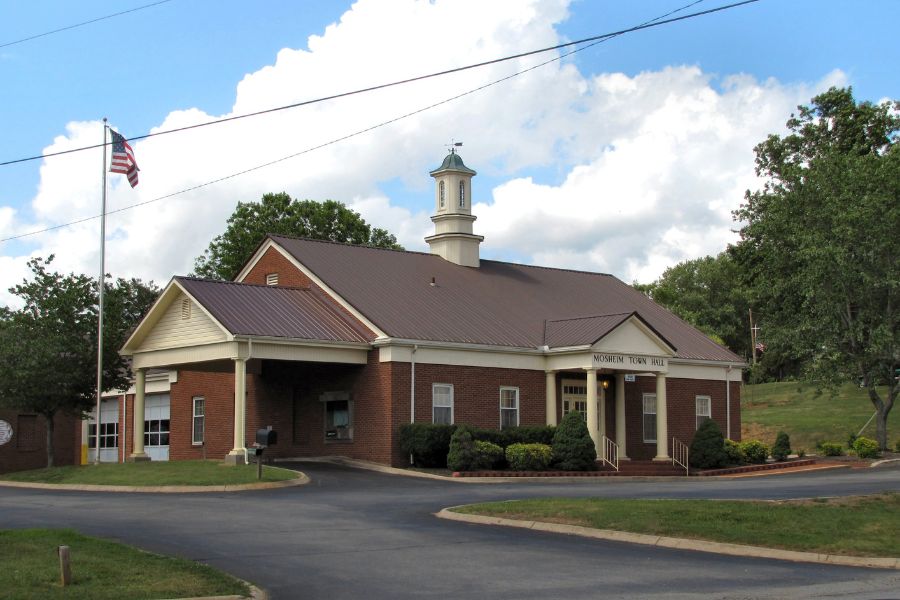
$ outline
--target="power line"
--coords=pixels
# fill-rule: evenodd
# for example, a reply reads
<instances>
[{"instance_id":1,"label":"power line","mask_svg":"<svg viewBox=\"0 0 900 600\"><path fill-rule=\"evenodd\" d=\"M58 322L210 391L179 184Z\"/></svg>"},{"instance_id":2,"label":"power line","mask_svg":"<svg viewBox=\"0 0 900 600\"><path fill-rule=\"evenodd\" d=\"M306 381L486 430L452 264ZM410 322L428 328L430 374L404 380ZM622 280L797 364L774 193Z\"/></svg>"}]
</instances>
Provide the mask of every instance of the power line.
<instances>
[{"instance_id":1,"label":"power line","mask_svg":"<svg viewBox=\"0 0 900 600\"><path fill-rule=\"evenodd\" d=\"M129 138L129 141L133 141L209 126L332 100L379 90L433 78L509 61L534 55L592 42L600 42L629 33L722 11L760 1L758 0L745 0L734 3L669 19L651 21L629 28L609 33L602 34L574 41L455 68L409 78L392 82L295 103L182 127L159 131ZM55 152L0 162L0 166L3 166L103 147L103 143ZM672 11L669 15L679 11ZM693 6L696 2L687 6Z\"/></svg>"},{"instance_id":2,"label":"power line","mask_svg":"<svg viewBox=\"0 0 900 600\"><path fill-rule=\"evenodd\" d=\"M250 173L361 135L451 102L491 87L582 51L633 30L633 28L594 41L591 43L486 84L393 118L286 156L279 158L196 185L161 196L107 211L107 215L119 213L193 191ZM97 219L101 215L94 215L76 220L42 229L0 239L1 243L40 234ZM652 23L700 3L705 0L694 0L693 2L646 22Z\"/></svg>"},{"instance_id":3,"label":"power line","mask_svg":"<svg viewBox=\"0 0 900 600\"><path fill-rule=\"evenodd\" d=\"M89 20L50 31L34 35L13 41L0 44L0 48L6 47L58 33L119 16L138 11L169 2L173 0L159 0L159 1L127 10Z\"/></svg>"}]
</instances>

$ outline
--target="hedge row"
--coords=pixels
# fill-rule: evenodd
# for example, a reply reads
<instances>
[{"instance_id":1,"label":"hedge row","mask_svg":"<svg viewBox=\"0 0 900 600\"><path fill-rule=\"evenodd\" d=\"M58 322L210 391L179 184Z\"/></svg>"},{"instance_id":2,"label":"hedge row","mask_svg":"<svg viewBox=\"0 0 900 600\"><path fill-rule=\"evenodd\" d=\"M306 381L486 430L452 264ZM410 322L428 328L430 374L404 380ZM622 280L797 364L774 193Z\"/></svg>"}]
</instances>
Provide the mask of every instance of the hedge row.
<instances>
[{"instance_id":1,"label":"hedge row","mask_svg":"<svg viewBox=\"0 0 900 600\"><path fill-rule=\"evenodd\" d=\"M402 453L412 455L414 465L418 467L437 468L447 468L447 458L450 451L450 440L459 425L445 425L425 423L401 424L399 431L399 442ZM556 428L552 426L525 426L496 430L467 427L473 441L489 442L497 446L503 451L509 446L515 444L540 444L551 445Z\"/></svg>"}]
</instances>

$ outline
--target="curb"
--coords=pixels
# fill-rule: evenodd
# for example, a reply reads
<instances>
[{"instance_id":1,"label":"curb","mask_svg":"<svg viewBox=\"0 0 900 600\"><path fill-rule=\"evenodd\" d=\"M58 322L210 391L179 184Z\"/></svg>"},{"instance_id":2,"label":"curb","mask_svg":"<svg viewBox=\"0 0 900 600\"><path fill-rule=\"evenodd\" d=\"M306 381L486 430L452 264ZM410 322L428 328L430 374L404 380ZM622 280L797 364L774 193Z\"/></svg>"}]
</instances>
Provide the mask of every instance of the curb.
<instances>
[{"instance_id":1,"label":"curb","mask_svg":"<svg viewBox=\"0 0 900 600\"><path fill-rule=\"evenodd\" d=\"M215 492L232 492L273 489L304 485L310 482L310 478L303 473L297 472L299 476L294 479L274 482L228 485L200 486L195 485L171 486L131 486L80 484L55 484L9 481L0 481L0 487L53 490L129 493L192 493Z\"/></svg>"},{"instance_id":2,"label":"curb","mask_svg":"<svg viewBox=\"0 0 900 600\"><path fill-rule=\"evenodd\" d=\"M439 518L476 524L496 525L572 535L590 538L631 543L684 550L689 550L737 556L858 567L893 569L900 569L900 558L880 557L858 557L776 549L772 548L642 534L613 530L595 529L589 527L533 521L525 521L452 512L453 507L448 507L434 514Z\"/></svg>"},{"instance_id":3,"label":"curb","mask_svg":"<svg viewBox=\"0 0 900 600\"><path fill-rule=\"evenodd\" d=\"M190 597L186 598L170 599L168 600L249 600L268 600L268 594L262 589L246 581L244 582L250 587L250 596L227 595L223 596Z\"/></svg>"}]
</instances>

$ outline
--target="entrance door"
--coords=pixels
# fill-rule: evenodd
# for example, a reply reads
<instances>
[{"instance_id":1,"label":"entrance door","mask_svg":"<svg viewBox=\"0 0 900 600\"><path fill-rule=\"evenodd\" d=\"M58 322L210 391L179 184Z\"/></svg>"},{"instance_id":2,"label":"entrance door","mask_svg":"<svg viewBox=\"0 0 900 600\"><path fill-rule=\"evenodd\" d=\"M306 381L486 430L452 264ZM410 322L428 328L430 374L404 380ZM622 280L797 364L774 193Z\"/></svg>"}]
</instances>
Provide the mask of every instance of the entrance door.
<instances>
[{"instance_id":1,"label":"entrance door","mask_svg":"<svg viewBox=\"0 0 900 600\"><path fill-rule=\"evenodd\" d=\"M170 409L170 396L166 394L146 396L145 403L145 433L144 437L145 451L152 461L169 461Z\"/></svg>"},{"instance_id":2,"label":"entrance door","mask_svg":"<svg viewBox=\"0 0 900 600\"><path fill-rule=\"evenodd\" d=\"M101 411L99 441L100 462L118 462L118 399L101 400ZM96 421L96 406L88 423L88 462L95 462L97 455L98 443Z\"/></svg>"}]
</instances>

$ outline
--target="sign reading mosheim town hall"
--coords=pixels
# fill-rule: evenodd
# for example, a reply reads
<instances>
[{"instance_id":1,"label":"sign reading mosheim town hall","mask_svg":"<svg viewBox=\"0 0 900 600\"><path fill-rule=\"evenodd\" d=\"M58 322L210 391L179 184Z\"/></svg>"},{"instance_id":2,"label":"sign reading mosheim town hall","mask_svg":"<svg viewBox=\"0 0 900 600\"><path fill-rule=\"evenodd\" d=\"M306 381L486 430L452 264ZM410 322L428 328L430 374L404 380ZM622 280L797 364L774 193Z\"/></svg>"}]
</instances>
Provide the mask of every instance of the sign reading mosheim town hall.
<instances>
[{"instance_id":1,"label":"sign reading mosheim town hall","mask_svg":"<svg viewBox=\"0 0 900 600\"><path fill-rule=\"evenodd\" d=\"M667 358L659 357L625 354L593 353L593 366L596 368L615 368L627 370L637 370L654 372L667 370Z\"/></svg>"}]
</instances>

